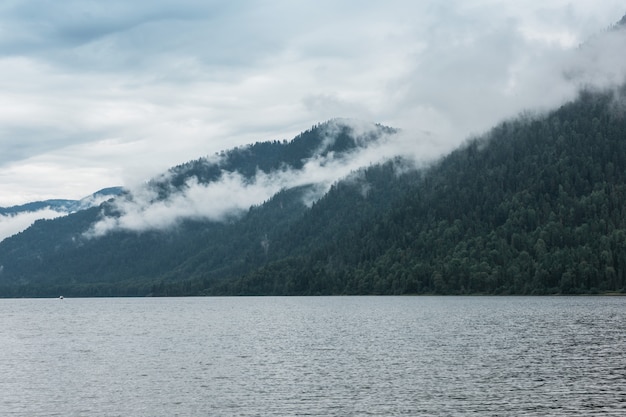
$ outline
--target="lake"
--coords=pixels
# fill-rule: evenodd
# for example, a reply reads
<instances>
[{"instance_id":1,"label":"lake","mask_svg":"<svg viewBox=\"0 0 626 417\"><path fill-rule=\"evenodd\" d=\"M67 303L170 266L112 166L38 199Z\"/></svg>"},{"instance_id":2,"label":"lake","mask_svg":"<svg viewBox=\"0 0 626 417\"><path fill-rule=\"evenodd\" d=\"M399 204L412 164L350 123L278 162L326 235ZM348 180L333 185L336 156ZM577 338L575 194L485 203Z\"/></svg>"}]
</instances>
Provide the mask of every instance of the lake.
<instances>
[{"instance_id":1,"label":"lake","mask_svg":"<svg viewBox=\"0 0 626 417\"><path fill-rule=\"evenodd\" d=\"M0 415L5 416L322 416L561 416L626 415L626 297L249 297L229 298L0 299Z\"/></svg>"}]
</instances>

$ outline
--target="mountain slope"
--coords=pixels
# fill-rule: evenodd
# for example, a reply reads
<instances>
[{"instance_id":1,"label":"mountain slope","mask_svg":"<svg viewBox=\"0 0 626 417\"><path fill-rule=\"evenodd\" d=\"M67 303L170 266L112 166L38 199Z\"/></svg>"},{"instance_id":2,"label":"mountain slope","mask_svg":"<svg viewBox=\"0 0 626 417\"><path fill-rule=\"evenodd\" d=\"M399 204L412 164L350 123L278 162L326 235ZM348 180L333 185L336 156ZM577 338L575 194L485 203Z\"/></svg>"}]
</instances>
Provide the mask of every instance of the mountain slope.
<instances>
[{"instance_id":1,"label":"mountain slope","mask_svg":"<svg viewBox=\"0 0 626 417\"><path fill-rule=\"evenodd\" d=\"M581 93L580 98L548 114L506 121L423 170L411 169L401 158L355 170L321 193L315 180L302 181L300 176L316 160L315 167L349 162L351 153L365 142L352 138L345 149L329 149L324 130L317 127L307 133L318 139L304 145L297 140L254 145L226 152L213 162L203 158L175 168L148 184L147 201L159 208L175 206L176 196L187 193L197 184L220 184L235 173L241 177L240 190L252 192L261 179L279 180L288 185L239 215L227 215L218 221L199 216L183 217L166 229L151 226L137 231L121 220L130 214L152 215L148 209L131 213L126 206L142 200L138 194L128 193L112 202L59 219L39 222L21 234L0 243L0 291L3 296L106 295L222 295L403 294L426 293L457 294L539 294L613 292L626 289L626 88L614 91ZM84 235L104 218L116 226L97 237ZM298 153L288 147L295 143L307 151ZM286 178L299 177L299 181L287 182Z\"/></svg>"},{"instance_id":2,"label":"mountain slope","mask_svg":"<svg viewBox=\"0 0 626 417\"><path fill-rule=\"evenodd\" d=\"M102 202L120 195L124 190L120 187L111 187L99 191L79 200L69 200L65 199L49 200L33 202L17 206L7 207L0 207L0 241L1 241L26 229L36 221L42 219L51 219L60 217L68 214L100 205Z\"/></svg>"},{"instance_id":3,"label":"mountain slope","mask_svg":"<svg viewBox=\"0 0 626 417\"><path fill-rule=\"evenodd\" d=\"M99 204L106 199L118 196L124 191L121 187L110 187L98 191L87 197L80 200L56 199L33 202L21 205L6 207L0 207L0 215L14 215L26 212L32 212L48 208L54 211L68 213L88 208Z\"/></svg>"},{"instance_id":4,"label":"mountain slope","mask_svg":"<svg viewBox=\"0 0 626 417\"><path fill-rule=\"evenodd\" d=\"M96 295L146 295L160 282L176 282L200 275L204 281L232 277L259 266L268 259L262 242L272 239L307 208L305 204L322 191L320 179L306 177L312 169L341 164L355 153L386 135L395 133L392 129L371 125L362 133L355 133L349 121L332 121L317 126L288 142L267 142L234 149L211 158L202 158L174 168L140 188L125 193L97 208L82 211L59 219L38 221L29 229L0 243L0 294L5 296ZM254 199L267 194L266 203L251 207L246 194L253 194ZM219 199L207 198L216 189L220 190ZM226 203L216 215L213 207ZM242 198L243 203L231 200Z\"/></svg>"},{"instance_id":5,"label":"mountain slope","mask_svg":"<svg viewBox=\"0 0 626 417\"><path fill-rule=\"evenodd\" d=\"M447 294L484 293L512 294L585 293L603 291L624 291L626 287L626 115L626 94L623 88L620 92L598 93L583 92L579 99L545 116L514 120L501 124L485 136L469 142L426 172L392 208L350 231L336 236L334 240L309 253L286 258L253 272L226 286L206 289L209 294L309 294L324 293L369 294L439 293ZM319 204L336 204L329 193ZM270 291L267 282L278 291Z\"/></svg>"}]
</instances>

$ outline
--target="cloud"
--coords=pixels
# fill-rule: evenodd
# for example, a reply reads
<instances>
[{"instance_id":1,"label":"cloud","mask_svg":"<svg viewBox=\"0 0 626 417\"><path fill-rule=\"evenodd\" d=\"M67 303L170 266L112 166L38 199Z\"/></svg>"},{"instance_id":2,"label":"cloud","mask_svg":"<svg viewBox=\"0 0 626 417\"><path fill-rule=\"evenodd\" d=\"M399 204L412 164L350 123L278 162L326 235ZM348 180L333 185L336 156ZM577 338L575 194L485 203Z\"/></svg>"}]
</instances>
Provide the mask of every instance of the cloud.
<instances>
[{"instance_id":1,"label":"cloud","mask_svg":"<svg viewBox=\"0 0 626 417\"><path fill-rule=\"evenodd\" d=\"M514 2L499 0L447 1L373 0L337 2L237 1L154 0L148 4L143 2L62 0L6 2L0 5L0 134L0 205L25 203L30 198L79 198L103 187L141 181L182 162L255 141L294 138L304 127L338 116L378 122L416 133L408 153L419 154L421 146L447 151L468 137L522 110L552 107L573 96L579 84L597 80L619 81L624 69L618 54L600 39L603 30L626 12L622 1L569 0ZM46 188L32 175L21 176L30 166L46 167ZM593 49L601 49L597 58L579 46L596 33L598 40ZM595 60L595 68L580 65L587 58ZM615 38L614 48L623 47Z\"/></svg>"},{"instance_id":2,"label":"cloud","mask_svg":"<svg viewBox=\"0 0 626 417\"><path fill-rule=\"evenodd\" d=\"M238 174L224 174L219 183L199 184L195 178L189 180L185 183L183 191L175 192L163 200L158 200L156 191L148 186L133 190L132 199L117 199L113 209L119 213L119 217L104 216L85 233L89 237L96 237L101 236L112 231L121 230L140 232L147 230L160 230L173 227L183 220L188 219L221 221L228 217L237 217L241 211L269 197L280 189L276 184L272 184L261 178L251 184L246 183L245 179Z\"/></svg>"},{"instance_id":3,"label":"cloud","mask_svg":"<svg viewBox=\"0 0 626 417\"><path fill-rule=\"evenodd\" d=\"M52 219L66 215L67 213L56 211L50 208L47 208L32 212L23 212L11 215L0 215L0 241L1 241L22 231L31 226L36 220L45 219Z\"/></svg>"},{"instance_id":4,"label":"cloud","mask_svg":"<svg viewBox=\"0 0 626 417\"><path fill-rule=\"evenodd\" d=\"M492 19L497 2L486 1L479 9L482 14L473 10L468 20L460 17L467 9L454 2L441 7L440 16L461 25L451 32L445 24L443 29L435 27L429 41L411 63L412 67L404 78L395 81L394 88L401 92L401 101L407 110L402 114L413 113L414 118L407 128L424 129L436 135L439 141L457 145L461 138L483 132L498 122L526 110L541 110L553 108L575 97L581 87L588 84L604 87L610 83L623 82L626 74L623 61L616 51L624 50L624 32L603 32L605 28L598 28L594 36L574 32L573 27L555 19L563 14L557 9L534 9L535 13L543 12L532 20L523 15L521 6L506 6L504 13L498 13L498 19ZM570 9L568 19L570 25L579 23L584 19L580 15L581 10Z\"/></svg>"},{"instance_id":5,"label":"cloud","mask_svg":"<svg viewBox=\"0 0 626 417\"><path fill-rule=\"evenodd\" d=\"M36 220L47 219L52 219L64 216L74 212L98 206L111 199L113 195L119 193L115 190L102 190L102 192L96 193L85 197L79 200L45 201L37 203L36 207L44 207L39 209L33 210L33 206L12 207L8 210L4 209L1 211L11 213L0 214L0 241L1 241L30 227Z\"/></svg>"},{"instance_id":6,"label":"cloud","mask_svg":"<svg viewBox=\"0 0 626 417\"><path fill-rule=\"evenodd\" d=\"M616 51L626 50L626 27L618 30L613 30L592 38L580 46L578 53L571 56L564 66L563 73L564 78L581 86L591 86L602 89L618 87L626 82L626 62Z\"/></svg>"},{"instance_id":7,"label":"cloud","mask_svg":"<svg viewBox=\"0 0 626 417\"><path fill-rule=\"evenodd\" d=\"M324 139L320 145L320 152L329 147L343 127L348 126L362 147L346 154L337 154L330 152L323 156L319 154L306 161L301 169L284 169L266 173L259 170L252 179L244 177L237 172L223 172L219 180L207 184L198 182L196 177L188 178L183 187L175 188L171 186L170 175L164 174L155 181L139 185L131 190L129 194L115 200L112 207L113 215L102 214L101 219L86 232L87 237L98 237L113 231L124 230L137 232L168 229L187 219L221 221L237 217L244 213L252 206L263 203L281 190L308 185L313 186L305 196L304 203L311 204L323 196L332 184L365 166L383 162L404 152L406 136L399 134L382 134L378 128L370 123L354 120L343 119L329 122L322 133ZM167 198L161 198L158 191L163 184L167 185ZM374 142L366 139L372 136L379 137Z\"/></svg>"}]
</instances>

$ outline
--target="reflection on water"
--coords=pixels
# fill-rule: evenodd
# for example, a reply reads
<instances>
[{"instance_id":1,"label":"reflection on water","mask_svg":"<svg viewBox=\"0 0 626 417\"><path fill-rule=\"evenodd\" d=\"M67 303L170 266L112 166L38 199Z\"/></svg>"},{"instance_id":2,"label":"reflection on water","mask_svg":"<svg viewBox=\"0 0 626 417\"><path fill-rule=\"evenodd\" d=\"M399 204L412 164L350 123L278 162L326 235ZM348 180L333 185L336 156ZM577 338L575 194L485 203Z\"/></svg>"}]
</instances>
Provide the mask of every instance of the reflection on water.
<instances>
[{"instance_id":1,"label":"reflection on water","mask_svg":"<svg viewBox=\"0 0 626 417\"><path fill-rule=\"evenodd\" d=\"M513 416L626 415L626 298L616 297L272 297L264 298L217 298L0 300L0 416L189 416L193 415L250 416L450 415Z\"/></svg>"}]
</instances>

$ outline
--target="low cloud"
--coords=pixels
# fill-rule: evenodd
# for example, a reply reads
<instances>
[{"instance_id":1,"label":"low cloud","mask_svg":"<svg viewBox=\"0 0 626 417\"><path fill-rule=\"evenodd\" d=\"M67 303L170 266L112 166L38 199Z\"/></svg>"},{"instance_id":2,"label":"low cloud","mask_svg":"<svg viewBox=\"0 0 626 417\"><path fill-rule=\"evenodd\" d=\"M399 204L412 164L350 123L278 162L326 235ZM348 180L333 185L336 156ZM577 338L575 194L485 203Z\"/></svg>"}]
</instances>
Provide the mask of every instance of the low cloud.
<instances>
[{"instance_id":1,"label":"low cloud","mask_svg":"<svg viewBox=\"0 0 626 417\"><path fill-rule=\"evenodd\" d=\"M409 64L411 68L405 77L391 84L402 98L403 105L393 106L399 115L389 115L390 120L407 121L412 114L412 120L407 124L399 124L406 130L427 130L441 145L456 146L466 138L483 132L499 122L525 111L539 111L552 109L575 98L581 88L611 88L626 81L626 62L619 51L626 51L626 29L616 30L601 27L583 37L572 28L558 21L558 10L544 10L542 16L552 16L554 22L549 18L524 19L523 13L517 16L511 13L509 18L490 20L486 19L493 10L484 6L484 15L472 20L460 18L459 14L464 12L463 8L442 7L442 14L447 14L450 21L458 21L461 27L449 32L434 28L429 41ZM571 9L570 25L586 23L579 10ZM620 19L618 13L613 21Z\"/></svg>"},{"instance_id":2,"label":"low cloud","mask_svg":"<svg viewBox=\"0 0 626 417\"><path fill-rule=\"evenodd\" d=\"M49 208L46 208L41 210L30 212L24 212L8 215L0 215L0 241L1 241L22 231L31 226L36 220L45 219L52 219L63 216L69 213L56 211Z\"/></svg>"},{"instance_id":3,"label":"low cloud","mask_svg":"<svg viewBox=\"0 0 626 417\"><path fill-rule=\"evenodd\" d=\"M43 219L52 219L68 215L74 212L97 206L111 199L113 194L107 193L97 193L78 200L62 200L54 203L48 202L42 202L37 205L44 208L28 211L27 207L12 207L12 209L3 209L3 212L11 211L10 213L0 214L0 242L6 238L14 235L30 227L35 221Z\"/></svg>"},{"instance_id":4,"label":"low cloud","mask_svg":"<svg viewBox=\"0 0 626 417\"><path fill-rule=\"evenodd\" d=\"M263 203L281 190L307 185L313 185L302 202L309 205L323 196L334 183L346 177L362 167L380 163L404 153L407 136L400 133L382 134L375 125L350 119L327 123L319 150L327 148L343 126L349 126L352 132L363 147L358 148L350 153L338 155L332 152L324 156L319 155L307 160L301 169L287 169L266 173L259 171L252 179L246 178L237 172L223 172L219 180L207 184L199 183L196 177L189 178L182 187L176 189L170 188L166 198L159 198L159 192L154 183L148 183L135 187L128 195L116 199L111 208L116 215L105 215L86 232L86 237L98 237L117 230L140 232L147 230L161 230L174 227L181 221L188 219L222 221L238 216L245 212L252 206ZM168 175L157 178L160 185L168 183ZM365 138L374 135L380 136L374 141L367 141Z\"/></svg>"},{"instance_id":5,"label":"low cloud","mask_svg":"<svg viewBox=\"0 0 626 417\"><path fill-rule=\"evenodd\" d=\"M580 86L592 86L599 89L614 88L619 86L626 82L626 62L618 51L626 51L626 25L617 29L608 31L592 38L580 46L576 53L569 57L565 62L563 73L564 78Z\"/></svg>"}]
</instances>

